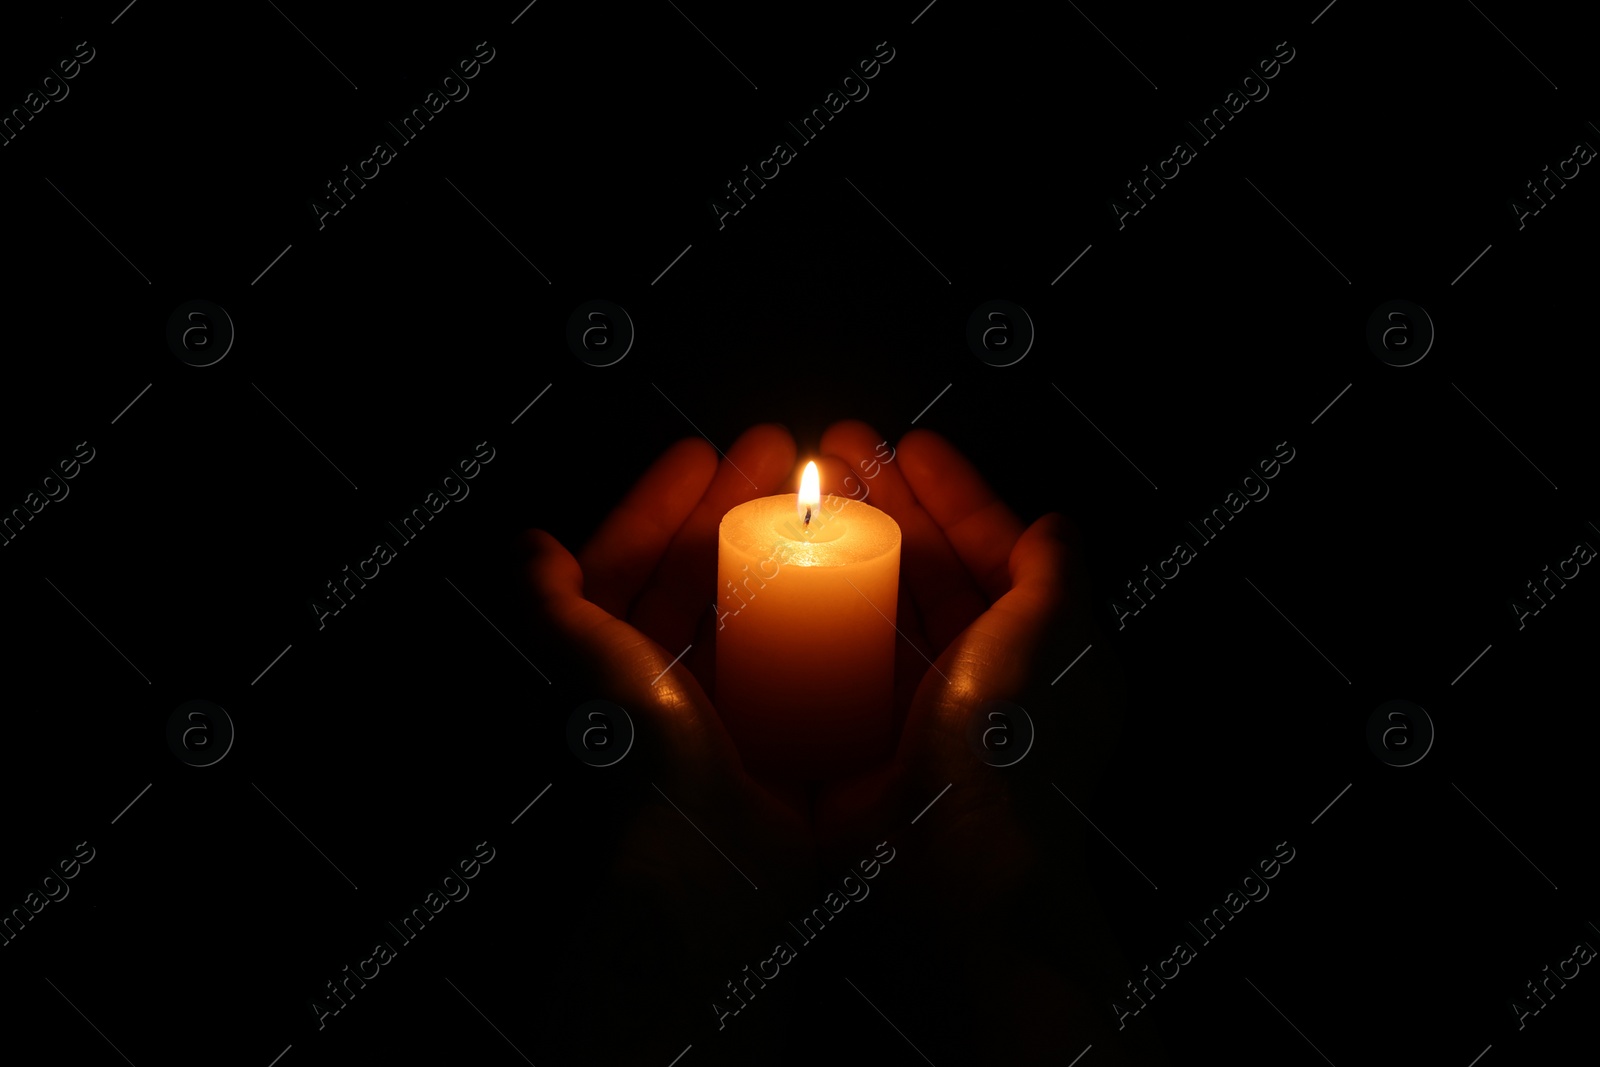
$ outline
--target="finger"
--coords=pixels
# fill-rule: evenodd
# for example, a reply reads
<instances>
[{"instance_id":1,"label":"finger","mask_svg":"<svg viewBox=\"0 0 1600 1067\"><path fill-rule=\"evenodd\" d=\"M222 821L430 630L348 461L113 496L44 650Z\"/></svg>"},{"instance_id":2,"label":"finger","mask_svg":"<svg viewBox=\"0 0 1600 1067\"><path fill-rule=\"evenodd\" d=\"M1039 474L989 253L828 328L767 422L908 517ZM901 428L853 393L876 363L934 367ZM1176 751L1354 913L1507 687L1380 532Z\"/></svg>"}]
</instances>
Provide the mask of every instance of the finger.
<instances>
[{"instance_id":1,"label":"finger","mask_svg":"<svg viewBox=\"0 0 1600 1067\"><path fill-rule=\"evenodd\" d=\"M1044 686L1038 667L1043 648L1063 646L1061 625L1069 567L1061 517L1051 513L1034 522L1019 538L1009 560L1010 589L948 647L919 689L896 756L906 766L931 769L935 775L960 777L973 761L967 734L972 716L993 700L1016 703L1038 712Z\"/></svg>"},{"instance_id":2,"label":"finger","mask_svg":"<svg viewBox=\"0 0 1600 1067\"><path fill-rule=\"evenodd\" d=\"M531 530L527 536L527 573L536 613L545 630L558 639L573 645L585 667L604 668L618 688L617 695L635 699L647 691L633 684L636 678L653 679L673 660L671 654L629 625L583 597L583 572L576 558L552 536L543 530Z\"/></svg>"},{"instance_id":3,"label":"finger","mask_svg":"<svg viewBox=\"0 0 1600 1067\"><path fill-rule=\"evenodd\" d=\"M677 442L655 461L604 521L578 555L584 577L584 596L620 619L627 619L632 603L659 564L673 537L706 491L717 470L718 458L713 448L701 438L687 438Z\"/></svg>"},{"instance_id":4,"label":"finger","mask_svg":"<svg viewBox=\"0 0 1600 1067\"><path fill-rule=\"evenodd\" d=\"M969 629L974 634L988 637L1011 651L1010 660L1023 662L1059 616L1067 600L1068 583L1072 573L1066 539L1067 527L1062 515L1051 513L1040 518L1018 537L1008 557L1007 570L1010 588ZM1024 680L1016 679L1014 683L1000 687L1019 693Z\"/></svg>"},{"instance_id":5,"label":"finger","mask_svg":"<svg viewBox=\"0 0 1600 1067\"><path fill-rule=\"evenodd\" d=\"M907 481L919 501L936 522L955 551L991 602L1000 598L1009 586L1008 561L1011 550L1024 528L1017 516L997 497L971 463L945 439L928 430L914 430L900 441L897 455Z\"/></svg>"},{"instance_id":6,"label":"finger","mask_svg":"<svg viewBox=\"0 0 1600 1067\"><path fill-rule=\"evenodd\" d=\"M1047 768L1086 791L1101 777L1118 731L1119 710L1124 700L1124 681L1113 657L1107 655L1087 600L1077 530L1062 516L1050 513L1033 524L1019 540L1009 562L1014 587L973 625L968 661L978 673L976 687L999 698L1014 701L1052 723L1036 734L1036 752L1030 755L1030 777ZM951 750L946 758L953 765L960 756Z\"/></svg>"},{"instance_id":7,"label":"finger","mask_svg":"<svg viewBox=\"0 0 1600 1067\"><path fill-rule=\"evenodd\" d=\"M638 598L631 620L676 655L692 643L697 624L716 598L717 533L722 517L729 509L756 497L777 494L792 479L796 446L788 430L778 424L752 426L729 448L706 491L672 539L655 572Z\"/></svg>"},{"instance_id":8,"label":"finger","mask_svg":"<svg viewBox=\"0 0 1600 1067\"><path fill-rule=\"evenodd\" d=\"M822 450L845 460L851 475L840 480L845 495L882 509L895 519L902 532L902 575L936 654L989 605L935 520L918 501L882 437L867 423L852 420L835 423L823 434Z\"/></svg>"},{"instance_id":9,"label":"finger","mask_svg":"<svg viewBox=\"0 0 1600 1067\"><path fill-rule=\"evenodd\" d=\"M539 529L527 534L527 575L542 638L562 650L563 685L578 677L596 698L606 699L647 717L664 744L669 761L686 760L708 765L721 755L724 761L733 757L719 751L731 743L719 729L706 729L716 719L700 684L681 664L670 667L674 656L642 633L583 597L583 573L575 557L551 535Z\"/></svg>"}]
</instances>

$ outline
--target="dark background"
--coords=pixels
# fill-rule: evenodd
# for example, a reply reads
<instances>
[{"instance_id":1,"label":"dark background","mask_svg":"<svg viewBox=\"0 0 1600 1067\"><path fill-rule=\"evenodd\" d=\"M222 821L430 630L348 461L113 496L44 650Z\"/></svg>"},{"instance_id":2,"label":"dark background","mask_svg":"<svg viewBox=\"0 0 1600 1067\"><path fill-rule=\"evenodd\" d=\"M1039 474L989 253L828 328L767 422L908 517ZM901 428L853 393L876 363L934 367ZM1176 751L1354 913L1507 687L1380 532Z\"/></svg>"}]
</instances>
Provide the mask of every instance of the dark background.
<instances>
[{"instance_id":1,"label":"dark background","mask_svg":"<svg viewBox=\"0 0 1600 1067\"><path fill-rule=\"evenodd\" d=\"M895 441L917 422L961 446L1025 520L1059 509L1083 528L1102 641L1132 685L1122 744L1097 793L1073 798L1095 823L1085 861L1128 961L1153 964L1279 840L1297 849L1272 891L1129 1026L1157 1030L1175 1063L1240 1053L1287 1062L1540 1062L1587 1033L1598 1002L1587 970L1519 1032L1508 1001L1597 930L1591 874L1594 600L1588 568L1519 631L1510 598L1597 531L1590 380L1595 194L1587 167L1519 232L1510 199L1596 132L1590 47L1566 12L1461 3L1417 13L1355 0L1247 9L906 5L581 5L555 0L430 8L112 3L6 18L0 104L11 109L84 39L97 55L1 154L7 344L0 408L0 508L17 507L58 459L86 439L96 456L0 555L6 639L3 909L84 839L98 855L0 956L8 1041L87 1063L215 1062L303 1064L430 1054L492 1064L605 1061L606 1033L572 1033L569 976L592 928L604 839L592 822L608 783L566 749L563 663L519 642L515 534L541 525L575 548L662 448L697 429L722 449L757 421L789 424L807 454L833 419L863 417ZM306 1002L482 839L498 852L464 901L320 1033ZM918 1056L823 961L784 991L812 1022L784 1053L916 1063ZM1109 599L1283 440L1296 450L1271 489L1120 631ZM496 451L470 489L320 631L309 602L482 440ZM896 55L816 141L720 230L707 203L884 39ZM496 51L470 88L320 230L308 204L483 39ZM1216 140L1120 231L1108 202L1285 39L1296 55ZM167 716L191 698L223 705L238 731L225 762L188 768L166 746ZM178 360L163 333L173 308L194 298L223 305L238 333L226 359L202 369ZM1425 707L1438 736L1422 763L1386 767L1365 741L1372 709L1397 697ZM638 337L621 363L589 367L565 343L567 316L590 298L626 307ZM971 310L997 297L1026 307L1038 339L1015 366L988 366L964 340ZM1420 364L1387 366L1364 340L1369 313L1392 298L1424 306L1438 337ZM964 1022L876 987L875 1004L942 1067ZM659 1059L728 1054L704 1012Z\"/></svg>"}]
</instances>

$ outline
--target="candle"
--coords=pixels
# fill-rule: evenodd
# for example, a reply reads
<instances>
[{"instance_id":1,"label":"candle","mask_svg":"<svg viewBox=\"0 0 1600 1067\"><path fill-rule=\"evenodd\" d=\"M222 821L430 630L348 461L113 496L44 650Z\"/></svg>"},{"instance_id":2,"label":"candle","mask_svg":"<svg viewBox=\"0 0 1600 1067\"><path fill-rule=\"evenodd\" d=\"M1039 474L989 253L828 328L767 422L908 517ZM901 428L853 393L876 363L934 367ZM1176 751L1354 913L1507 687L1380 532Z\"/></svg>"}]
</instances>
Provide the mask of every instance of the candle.
<instances>
[{"instance_id":1,"label":"candle","mask_svg":"<svg viewBox=\"0 0 1600 1067\"><path fill-rule=\"evenodd\" d=\"M806 464L800 493L757 498L727 511L719 527L715 702L749 770L762 776L802 781L834 777L884 758L892 747L896 615L901 537L898 525L885 513L861 501L834 496L821 500L815 463Z\"/></svg>"}]
</instances>

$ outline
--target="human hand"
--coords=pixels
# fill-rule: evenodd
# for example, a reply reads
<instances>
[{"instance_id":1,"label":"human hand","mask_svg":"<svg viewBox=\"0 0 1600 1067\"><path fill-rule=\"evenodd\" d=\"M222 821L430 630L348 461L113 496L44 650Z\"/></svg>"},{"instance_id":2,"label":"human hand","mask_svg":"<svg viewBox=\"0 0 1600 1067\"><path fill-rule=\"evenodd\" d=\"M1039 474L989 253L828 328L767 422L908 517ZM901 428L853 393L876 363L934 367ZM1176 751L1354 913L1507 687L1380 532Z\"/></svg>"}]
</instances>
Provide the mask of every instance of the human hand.
<instances>
[{"instance_id":1,"label":"human hand","mask_svg":"<svg viewBox=\"0 0 1600 1067\"><path fill-rule=\"evenodd\" d=\"M867 500L893 517L902 531L902 577L896 623L898 747L889 762L849 780L826 784L815 805L820 868L838 869L886 838L898 848L895 877L904 888L886 926L902 927L875 956L899 961L901 985L923 981L985 1022L978 1045L1007 1062L1058 1061L1063 1050L1103 1039L1117 1055L1160 1057L1141 1042L1112 1041L1105 998L1124 974L1110 933L1083 872L1083 822L1066 797L1088 794L1113 740L1120 685L1111 658L1091 652L1063 676L1059 671L1095 640L1077 532L1061 515L1048 514L1026 527L963 456L940 436L921 429L905 436L885 463L882 436L863 422L833 424L822 437L824 491ZM972 721L984 718L996 701L1019 706L1030 716L1036 734L1024 760L994 768L976 755L969 740ZM1013 710L1012 743L1022 744Z\"/></svg>"},{"instance_id":2,"label":"human hand","mask_svg":"<svg viewBox=\"0 0 1600 1067\"><path fill-rule=\"evenodd\" d=\"M586 697L614 701L636 719L634 749L609 773L618 785L617 835L600 929L609 941L588 956L583 1008L600 1014L585 1029L614 1057L654 1061L691 1019L707 1016L706 1006L745 962L770 954L772 932L810 902L813 854L806 802L798 790L781 793L750 778L707 696L712 670L711 602L715 579L718 525L724 512L747 499L780 491L794 468L795 442L782 426L756 426L739 438L721 461L712 447L697 438L678 442L652 465L576 556L545 531L529 531L527 572L540 644L564 651L565 673ZM762 1040L755 1021L739 1025L741 1038ZM620 1015L609 1009L619 1000L630 1006Z\"/></svg>"}]
</instances>

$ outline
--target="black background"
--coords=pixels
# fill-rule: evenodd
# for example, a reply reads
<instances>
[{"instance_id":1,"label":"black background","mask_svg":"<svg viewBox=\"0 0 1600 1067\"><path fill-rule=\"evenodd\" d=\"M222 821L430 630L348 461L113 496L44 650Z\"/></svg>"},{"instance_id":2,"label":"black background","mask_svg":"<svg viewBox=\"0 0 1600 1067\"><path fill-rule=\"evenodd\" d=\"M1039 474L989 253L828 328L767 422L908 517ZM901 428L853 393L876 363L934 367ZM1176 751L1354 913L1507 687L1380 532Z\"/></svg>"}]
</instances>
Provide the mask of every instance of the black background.
<instances>
[{"instance_id":1,"label":"black background","mask_svg":"<svg viewBox=\"0 0 1600 1067\"><path fill-rule=\"evenodd\" d=\"M6 18L0 103L8 111L84 39L96 56L1 154L7 344L0 404L0 508L10 511L81 440L96 457L0 554L6 626L3 909L84 839L97 858L0 956L8 1041L85 1062L208 1062L295 1064L437 1053L469 1062L607 1062L605 1032L573 1033L566 980L589 935L603 842L590 817L607 783L566 749L562 665L519 643L515 535L539 525L575 548L662 448L697 429L723 450L752 423L785 422L808 452L833 419L863 417L895 441L917 422L961 446L1025 520L1060 509L1083 528L1102 639L1089 654L1119 658L1132 689L1121 747L1096 794L1073 797L1095 824L1085 861L1127 959L1152 964L1277 841L1298 850L1272 892L1129 1026L1158 1030L1174 1063L1241 1054L1289 1062L1540 1062L1587 1033L1597 1003L1587 971L1519 1032L1508 1002L1600 922L1591 875L1594 601L1587 568L1520 631L1510 598L1597 531L1589 372L1595 194L1587 167L1519 232L1510 199L1596 132L1590 47L1565 12L1463 3L1414 12L1353 0L1247 9L904 5L583 5L305 6L113 3ZM472 896L320 1033L306 1002L477 840L497 848ZM1283 440L1296 450L1270 491L1119 631L1109 599ZM787 992L811 1022L785 1055L920 1060L821 960ZM309 602L482 440L496 457L417 542L321 630ZM896 52L859 100L720 230L707 203L885 39ZM309 202L484 39L496 50L470 88L320 230ZM1109 203L1283 40L1295 56L1229 127L1120 230ZM174 707L197 697L225 706L239 733L226 761L197 770L173 758L163 732ZM615 366L586 366L564 342L568 314L589 298L625 306L638 339ZM1386 767L1364 738L1371 710L1398 697L1425 707L1438 735L1422 763ZM967 348L967 315L996 297L1027 308L1038 337L1021 363L994 368ZM186 366L164 341L172 309L197 297L226 307L238 336L221 363ZM1365 343L1368 314L1392 298L1426 307L1438 337L1421 363L1389 367ZM876 988L875 1002L933 1063L962 1022ZM728 1056L709 1012L687 1018L659 1062Z\"/></svg>"}]
</instances>

